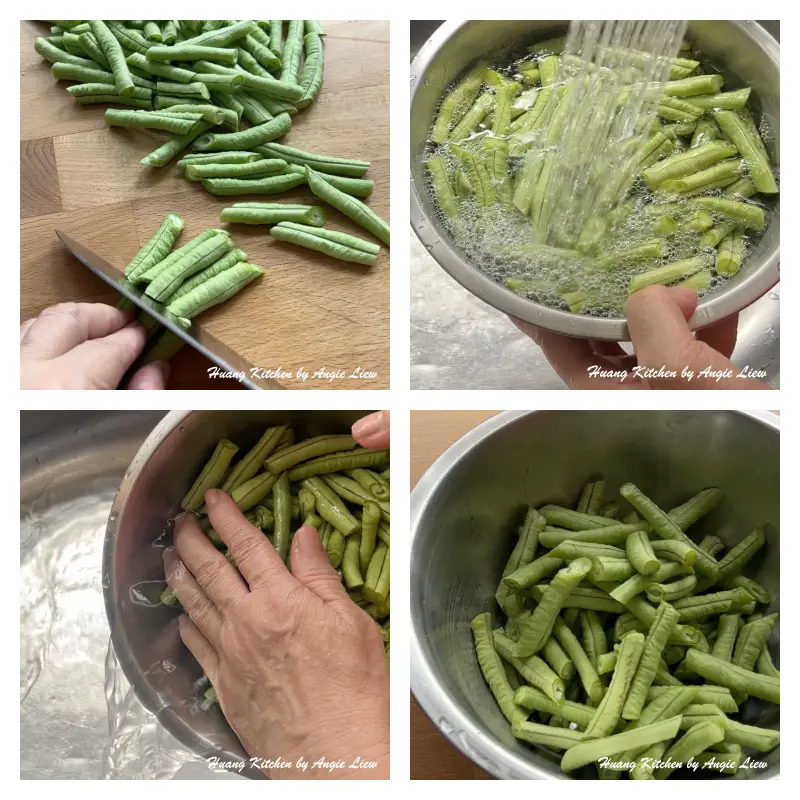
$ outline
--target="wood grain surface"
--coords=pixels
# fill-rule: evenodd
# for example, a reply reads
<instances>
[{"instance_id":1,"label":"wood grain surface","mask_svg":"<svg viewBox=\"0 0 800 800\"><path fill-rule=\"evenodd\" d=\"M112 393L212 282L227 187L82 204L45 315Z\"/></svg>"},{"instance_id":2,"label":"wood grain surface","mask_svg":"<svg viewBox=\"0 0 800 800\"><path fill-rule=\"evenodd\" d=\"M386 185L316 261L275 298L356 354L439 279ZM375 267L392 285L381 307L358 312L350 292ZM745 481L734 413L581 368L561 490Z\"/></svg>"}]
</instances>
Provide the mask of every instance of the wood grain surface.
<instances>
[{"instance_id":1,"label":"wood grain surface","mask_svg":"<svg viewBox=\"0 0 800 800\"><path fill-rule=\"evenodd\" d=\"M412 695L410 711L410 778L417 780L484 780L493 777L478 767L449 742L430 720ZM494 411L411 411L411 449L410 464L412 489L426 471L441 454L464 434L498 412Z\"/></svg>"},{"instance_id":2,"label":"wood grain surface","mask_svg":"<svg viewBox=\"0 0 800 800\"><path fill-rule=\"evenodd\" d=\"M173 164L160 169L143 166L138 161L164 141L155 133L107 127L103 117L106 106L79 106L65 90L68 82L57 82L32 46L35 38L49 31L42 23L21 22L21 322L31 318L50 305L67 301L116 302L118 296L64 250L54 231L62 230L121 270L171 210L180 213L186 222L182 243L211 226L219 226L219 209L238 201L266 199L259 197L215 197L181 176ZM208 334L258 368L292 373L278 381L284 388L389 389L389 249L384 247L372 269L349 264L272 239L265 226L229 226L237 245L247 251L251 262L265 266L265 275L228 302L203 314L198 321ZM320 153L368 160L373 163L366 177L375 181L375 191L366 202L383 218L389 220L389 23L384 21L325 21L325 82L316 103L293 118L293 127L283 143ZM205 378L206 361L185 348L175 360L169 388L230 388L231 383ZM368 238L372 237L338 212L328 208L328 227ZM306 187L278 196L279 201L308 203L316 200ZM317 370L343 371L344 378L312 377ZM351 377L359 368L375 378ZM310 374L305 382L296 373L302 368Z\"/></svg>"}]
</instances>

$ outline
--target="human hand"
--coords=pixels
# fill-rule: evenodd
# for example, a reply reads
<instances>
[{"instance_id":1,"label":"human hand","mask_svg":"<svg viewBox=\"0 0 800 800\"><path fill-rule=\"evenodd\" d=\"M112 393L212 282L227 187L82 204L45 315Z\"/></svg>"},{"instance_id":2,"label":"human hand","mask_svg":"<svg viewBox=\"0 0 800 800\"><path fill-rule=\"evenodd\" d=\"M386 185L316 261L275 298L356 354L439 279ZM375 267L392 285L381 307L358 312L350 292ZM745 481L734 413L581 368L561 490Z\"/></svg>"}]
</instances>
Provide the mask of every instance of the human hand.
<instances>
[{"instance_id":1,"label":"human hand","mask_svg":"<svg viewBox=\"0 0 800 800\"><path fill-rule=\"evenodd\" d=\"M364 417L354 423L352 427L352 436L362 447L374 449L382 449L390 447L390 411L378 411Z\"/></svg>"},{"instance_id":2,"label":"human hand","mask_svg":"<svg viewBox=\"0 0 800 800\"><path fill-rule=\"evenodd\" d=\"M266 770L269 777L283 779L309 778L384 779L389 776L389 673L382 638L374 621L350 599L321 545L317 532L310 525L299 528L292 541L290 573L267 538L245 518L228 495L215 489L205 493L209 519L236 561L236 568L206 538L193 515L187 515L177 524L173 549L164 552L166 578L189 616L179 617L180 636L214 685L225 717L251 756L290 763L286 768ZM310 765L320 759L345 762L342 769L299 769L298 758ZM378 764L375 768L351 768L355 759Z\"/></svg>"},{"instance_id":3,"label":"human hand","mask_svg":"<svg viewBox=\"0 0 800 800\"><path fill-rule=\"evenodd\" d=\"M740 371L729 359L736 343L738 316L733 316L694 334L686 323L696 311L697 294L689 288L650 286L630 296L626 306L627 324L636 355L628 355L618 343L576 339L549 332L513 318L513 323L537 343L554 369L570 389L771 389L768 384L749 378L736 378ZM714 374L703 375L705 369ZM691 380L687 374L688 370L693 373Z\"/></svg>"},{"instance_id":4,"label":"human hand","mask_svg":"<svg viewBox=\"0 0 800 800\"><path fill-rule=\"evenodd\" d=\"M116 389L127 371L145 347L147 337L143 327L136 322L132 314L101 303L63 303L43 310L37 318L26 321L20 328L20 388L25 389ZM167 362L155 362L138 369L127 384L129 389L164 389L169 370Z\"/></svg>"}]
</instances>

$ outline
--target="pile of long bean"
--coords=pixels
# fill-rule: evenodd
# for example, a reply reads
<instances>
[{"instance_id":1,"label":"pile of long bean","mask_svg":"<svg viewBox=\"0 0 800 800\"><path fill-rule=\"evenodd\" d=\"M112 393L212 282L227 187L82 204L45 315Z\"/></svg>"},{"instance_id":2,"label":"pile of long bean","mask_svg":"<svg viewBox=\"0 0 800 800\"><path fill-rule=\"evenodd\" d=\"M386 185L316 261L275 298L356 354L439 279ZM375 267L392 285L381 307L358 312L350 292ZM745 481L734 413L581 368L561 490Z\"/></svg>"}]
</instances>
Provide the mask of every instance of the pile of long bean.
<instances>
[{"instance_id":1,"label":"pile of long bean","mask_svg":"<svg viewBox=\"0 0 800 800\"><path fill-rule=\"evenodd\" d=\"M236 247L227 231L219 229L208 229L178 249L172 249L184 229L184 222L179 214L172 212L167 215L152 238L144 245L125 269L125 277L131 283L146 287L144 294L163 305L168 313L183 327L188 328L192 319L208 309L226 301L262 274L263 267L250 263L246 252ZM162 326L149 314L141 312L138 318L148 332L148 345L136 363L135 368L156 361L168 361L181 349L184 341ZM117 306L125 310L133 310L137 307L124 297Z\"/></svg>"},{"instance_id":2,"label":"pile of long bean","mask_svg":"<svg viewBox=\"0 0 800 800\"><path fill-rule=\"evenodd\" d=\"M129 108L110 108L104 113L108 125L167 132L173 136L140 162L151 167L164 167L189 147L194 151L178 162L186 177L214 195L274 195L306 184L319 199L340 211L388 246L389 226L358 198L371 195L375 183L364 177L371 163L299 150L276 142L290 131L293 115L311 105L322 87L324 63L322 26L316 20L270 21L55 21L49 37L36 39L36 51L53 65L51 71L56 79L79 82L67 88L79 104L119 104ZM334 247L322 251L341 259ZM293 243L309 247L307 240L293 239ZM251 126L239 129L243 117Z\"/></svg>"},{"instance_id":3,"label":"pile of long bean","mask_svg":"<svg viewBox=\"0 0 800 800\"><path fill-rule=\"evenodd\" d=\"M772 599L767 589L742 571L766 542L764 530L758 527L729 550L717 536L707 536L697 544L684 531L719 504L723 494L716 488L706 489L667 513L632 484L623 484L619 493L632 509L627 515L619 502L605 503L603 480L586 485L575 510L554 505L529 509L495 596L506 622L493 630L493 613L481 613L472 622L479 666L516 738L563 753L561 767L566 773L594 763L602 778L663 779L683 763L733 775L746 758L746 749L767 753L779 745L779 731L749 725L735 719L748 697L780 704L779 673L770 656L769 640L779 614L768 612Z\"/></svg>"},{"instance_id":4,"label":"pile of long bean","mask_svg":"<svg viewBox=\"0 0 800 800\"><path fill-rule=\"evenodd\" d=\"M316 529L332 566L340 571L349 596L375 620L382 633L388 660L390 644L390 451L362 449L350 435L321 435L296 442L294 429L289 425L268 427L253 447L236 460L239 447L230 440L221 439L180 504L184 511L198 514L201 528L214 545L223 550L233 563L221 538L213 528L203 506L205 492L218 487L229 494L251 523L263 531L289 568L290 543L295 531L303 525L310 525ZM160 601L168 606L178 603L174 591L166 587ZM211 687L205 697L213 701L217 696Z\"/></svg>"},{"instance_id":5,"label":"pile of long bean","mask_svg":"<svg viewBox=\"0 0 800 800\"><path fill-rule=\"evenodd\" d=\"M575 236L549 236L545 212L559 139L569 123L571 97L576 81L589 80L586 64L573 54L562 55L566 41L558 37L529 47L527 56L491 69L482 61L468 69L445 94L432 125L426 159L431 196L455 239L477 266L511 290L530 299L576 313L621 316L627 296L650 284L683 285L702 293L721 285L740 271L753 240L767 228L769 217L764 204L779 191L767 149L749 106L751 88L723 90L726 80L685 42L678 58L673 59L668 82L647 84L649 115L642 114L638 130L624 143L626 159L621 170L595 163L582 166L604 182L598 207ZM624 91L617 104L617 114L625 103ZM601 130L608 120L598 118L596 127ZM635 83L624 89L634 95Z\"/></svg>"}]
</instances>

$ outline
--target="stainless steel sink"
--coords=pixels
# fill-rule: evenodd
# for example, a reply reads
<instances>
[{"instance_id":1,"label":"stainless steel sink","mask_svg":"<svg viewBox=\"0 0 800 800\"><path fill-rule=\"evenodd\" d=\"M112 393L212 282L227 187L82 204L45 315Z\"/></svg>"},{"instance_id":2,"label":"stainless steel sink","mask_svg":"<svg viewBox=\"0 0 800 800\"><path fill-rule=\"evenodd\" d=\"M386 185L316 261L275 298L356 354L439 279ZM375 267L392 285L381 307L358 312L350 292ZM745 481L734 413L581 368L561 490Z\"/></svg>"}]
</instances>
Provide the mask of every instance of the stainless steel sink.
<instances>
[{"instance_id":1,"label":"stainless steel sink","mask_svg":"<svg viewBox=\"0 0 800 800\"><path fill-rule=\"evenodd\" d=\"M119 483L137 449L162 417L164 412L44 412L21 412L20 554L21 558L20 774L23 779L99 779L107 765L103 757L109 744L109 716L105 687L109 634L101 582L102 553L108 515Z\"/></svg>"}]
</instances>

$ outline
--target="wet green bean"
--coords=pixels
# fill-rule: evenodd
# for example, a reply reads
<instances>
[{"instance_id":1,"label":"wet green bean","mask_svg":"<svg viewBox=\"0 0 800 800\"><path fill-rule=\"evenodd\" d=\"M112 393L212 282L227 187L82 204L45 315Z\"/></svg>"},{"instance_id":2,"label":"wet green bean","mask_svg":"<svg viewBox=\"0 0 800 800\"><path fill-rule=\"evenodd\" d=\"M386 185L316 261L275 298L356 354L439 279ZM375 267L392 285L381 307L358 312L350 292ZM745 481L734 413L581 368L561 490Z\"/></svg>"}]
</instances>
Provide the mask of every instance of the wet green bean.
<instances>
[{"instance_id":1,"label":"wet green bean","mask_svg":"<svg viewBox=\"0 0 800 800\"><path fill-rule=\"evenodd\" d=\"M360 448L349 453L334 453L314 458L292 468L289 472L290 481L294 482L314 476L323 475L361 467L370 468L381 468L387 466L389 462L389 450L367 450Z\"/></svg>"},{"instance_id":2,"label":"wet green bean","mask_svg":"<svg viewBox=\"0 0 800 800\"><path fill-rule=\"evenodd\" d=\"M221 482L232 460L239 448L230 440L222 439L218 443L211 457L186 494L181 502L181 507L186 511L193 511L199 508L203 504L206 492L211 489L216 488Z\"/></svg>"}]
</instances>

